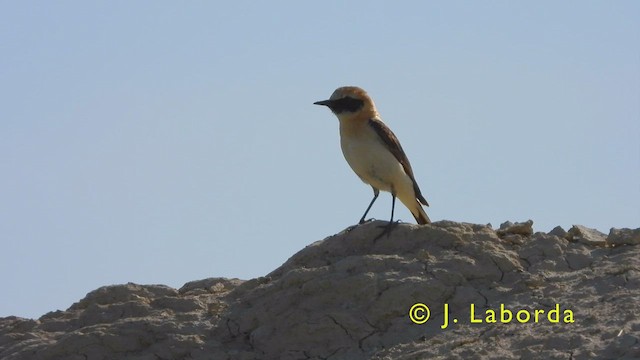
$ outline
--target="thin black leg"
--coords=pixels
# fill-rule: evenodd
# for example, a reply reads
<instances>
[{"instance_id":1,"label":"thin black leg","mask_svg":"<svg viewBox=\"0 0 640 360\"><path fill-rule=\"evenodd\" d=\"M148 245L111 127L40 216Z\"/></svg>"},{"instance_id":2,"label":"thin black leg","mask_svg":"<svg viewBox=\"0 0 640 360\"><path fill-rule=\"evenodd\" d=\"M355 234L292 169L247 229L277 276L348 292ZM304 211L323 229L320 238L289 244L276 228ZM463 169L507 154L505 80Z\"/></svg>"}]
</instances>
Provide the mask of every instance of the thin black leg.
<instances>
[{"instance_id":1,"label":"thin black leg","mask_svg":"<svg viewBox=\"0 0 640 360\"><path fill-rule=\"evenodd\" d=\"M372 206L376 200L379 194L379 190L375 188L372 187L374 194L374 196L367 208L365 212L359 222L359 224L363 224L365 222L365 218L369 211Z\"/></svg>"},{"instance_id":2,"label":"thin black leg","mask_svg":"<svg viewBox=\"0 0 640 360\"><path fill-rule=\"evenodd\" d=\"M395 194L392 194L392 207L390 223L393 223L394 214L395 204L396 197Z\"/></svg>"},{"instance_id":3,"label":"thin black leg","mask_svg":"<svg viewBox=\"0 0 640 360\"><path fill-rule=\"evenodd\" d=\"M394 216L395 202L396 198L395 194L392 193L392 205L391 218L389 222L384 228L383 232L375 238L374 237L374 242L376 241L384 235L386 234L388 236L395 225L397 225L398 224L393 221Z\"/></svg>"}]
</instances>

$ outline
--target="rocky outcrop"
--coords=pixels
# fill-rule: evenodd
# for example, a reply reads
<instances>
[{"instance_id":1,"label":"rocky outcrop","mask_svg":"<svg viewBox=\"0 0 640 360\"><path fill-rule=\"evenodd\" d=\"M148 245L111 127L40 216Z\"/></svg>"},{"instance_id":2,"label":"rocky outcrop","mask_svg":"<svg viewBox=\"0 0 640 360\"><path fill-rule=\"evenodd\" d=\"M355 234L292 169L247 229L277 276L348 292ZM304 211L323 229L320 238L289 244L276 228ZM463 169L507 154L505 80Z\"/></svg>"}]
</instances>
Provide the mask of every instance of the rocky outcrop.
<instances>
[{"instance_id":1,"label":"rocky outcrop","mask_svg":"<svg viewBox=\"0 0 640 360\"><path fill-rule=\"evenodd\" d=\"M37 320L10 317L0 319L0 359L378 359L473 358L502 359L600 359L640 358L640 230L612 229L609 236L578 225L567 232L558 227L549 233L533 233L532 222L503 224L497 231L488 226L443 221L425 226L400 224L388 235L375 240L385 222L373 221L309 245L267 276L247 281L217 277L188 283L178 290L162 285L118 285L99 288L65 311L50 312Z\"/></svg>"}]
</instances>

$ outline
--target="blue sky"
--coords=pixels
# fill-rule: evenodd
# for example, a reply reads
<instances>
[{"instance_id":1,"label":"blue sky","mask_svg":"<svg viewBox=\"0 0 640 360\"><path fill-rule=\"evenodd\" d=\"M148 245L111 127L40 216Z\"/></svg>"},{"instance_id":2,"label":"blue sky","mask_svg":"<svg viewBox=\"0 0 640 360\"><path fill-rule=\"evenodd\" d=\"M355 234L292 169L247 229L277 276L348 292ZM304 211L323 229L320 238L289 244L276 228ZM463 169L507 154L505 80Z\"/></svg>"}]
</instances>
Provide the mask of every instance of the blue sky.
<instances>
[{"instance_id":1,"label":"blue sky","mask_svg":"<svg viewBox=\"0 0 640 360\"><path fill-rule=\"evenodd\" d=\"M374 99L383 118L401 140L429 206L430 218L490 224L533 219L536 232L580 224L608 233L610 227L640 227L640 3L635 1L441 2L277 2L59 1L55 2L9 1L0 3L0 273L0 316L38 317L49 311L66 308L98 286L128 282L166 284L177 288L188 281L215 276L249 278L265 275L303 247L357 222L371 198L371 190L353 174L340 153L337 119L326 109L311 104L327 98L338 86L355 85L365 88ZM390 212L390 196L383 192L369 216L386 220ZM399 203L395 215L409 223L415 220Z\"/></svg>"}]
</instances>

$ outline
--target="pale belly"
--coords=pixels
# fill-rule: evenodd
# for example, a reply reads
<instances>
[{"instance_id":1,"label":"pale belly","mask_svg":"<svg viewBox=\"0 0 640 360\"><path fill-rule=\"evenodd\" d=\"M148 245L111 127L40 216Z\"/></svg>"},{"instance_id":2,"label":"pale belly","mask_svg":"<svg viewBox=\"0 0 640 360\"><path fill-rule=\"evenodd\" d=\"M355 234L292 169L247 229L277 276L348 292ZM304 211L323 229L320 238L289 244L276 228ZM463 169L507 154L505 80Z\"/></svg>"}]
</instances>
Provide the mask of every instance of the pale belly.
<instances>
[{"instance_id":1,"label":"pale belly","mask_svg":"<svg viewBox=\"0 0 640 360\"><path fill-rule=\"evenodd\" d=\"M409 186L411 187L411 181L404 171L403 167L391 153L386 149L382 143L374 142L364 142L351 139L348 143L341 141L341 144L344 157L354 172L360 177L362 181L380 190L395 193L402 188Z\"/></svg>"}]
</instances>

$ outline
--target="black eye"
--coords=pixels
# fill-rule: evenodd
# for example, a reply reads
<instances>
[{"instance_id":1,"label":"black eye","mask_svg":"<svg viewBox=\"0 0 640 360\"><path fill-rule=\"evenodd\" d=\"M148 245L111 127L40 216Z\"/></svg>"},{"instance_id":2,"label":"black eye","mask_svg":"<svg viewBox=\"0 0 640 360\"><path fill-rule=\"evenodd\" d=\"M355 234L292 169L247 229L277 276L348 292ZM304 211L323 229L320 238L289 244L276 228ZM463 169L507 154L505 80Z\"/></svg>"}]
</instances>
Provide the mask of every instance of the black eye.
<instances>
[{"instance_id":1,"label":"black eye","mask_svg":"<svg viewBox=\"0 0 640 360\"><path fill-rule=\"evenodd\" d=\"M331 105L331 110L337 114L345 112L355 112L361 108L365 103L361 100L350 97L346 97L338 100L333 101Z\"/></svg>"}]
</instances>

